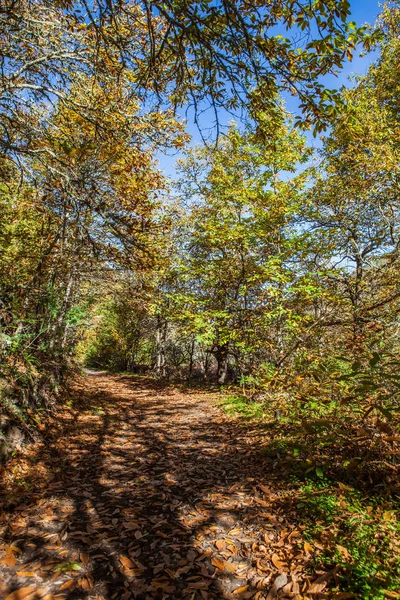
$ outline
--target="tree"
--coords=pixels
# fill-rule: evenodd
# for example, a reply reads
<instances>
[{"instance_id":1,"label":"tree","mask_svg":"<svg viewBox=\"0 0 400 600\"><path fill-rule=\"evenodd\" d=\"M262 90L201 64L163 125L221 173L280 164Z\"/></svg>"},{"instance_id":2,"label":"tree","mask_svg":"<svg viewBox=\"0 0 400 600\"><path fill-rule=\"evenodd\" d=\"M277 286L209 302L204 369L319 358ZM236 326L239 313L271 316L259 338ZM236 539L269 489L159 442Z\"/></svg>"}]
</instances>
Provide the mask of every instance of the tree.
<instances>
[{"instance_id":1,"label":"tree","mask_svg":"<svg viewBox=\"0 0 400 600\"><path fill-rule=\"evenodd\" d=\"M0 144L2 150L21 163L27 152L36 152L36 139L42 121L50 118L54 106L61 102L90 121L102 122L102 114L96 104L80 103L69 93L76 80L92 79L104 86L117 84L121 76L129 77L132 97L151 99L174 107L192 105L198 116L208 102L217 115L218 107L233 109L246 107L249 97L255 102L255 110L271 103L278 89L296 93L309 121L320 127L325 115L335 110L332 100L338 96L325 90L318 77L341 67L346 56L350 56L357 42L365 36L367 48L371 41L365 30L348 21L351 6L347 0L319 2L310 6L308 2L259 2L249 5L241 0L147 2L138 0L58 1L6 0L0 10L0 35L3 51L0 84ZM284 37L300 32L295 38Z\"/></svg>"},{"instance_id":2,"label":"tree","mask_svg":"<svg viewBox=\"0 0 400 600\"><path fill-rule=\"evenodd\" d=\"M229 357L233 357L241 373L247 373L263 360L277 364L282 354L290 328L295 326L292 298L296 295L296 273L289 265L293 247L291 225L305 176L299 175L291 179L281 177L283 172L293 172L308 156L304 140L288 123L286 113L280 108L275 114L263 115L260 121L262 125L256 133L249 131L243 134L233 125L218 150L203 148L194 149L182 165L183 173L181 191L184 198L191 203L181 258L182 288L175 296L181 318L191 322L198 338L207 344L217 363L217 378L220 385L226 381Z\"/></svg>"},{"instance_id":3,"label":"tree","mask_svg":"<svg viewBox=\"0 0 400 600\"><path fill-rule=\"evenodd\" d=\"M314 236L319 239L319 258L317 262L320 269L324 266L331 270L327 276L340 299L341 313L326 320L351 329L351 346L357 353L365 345L366 328L370 328L375 321L382 321L384 307L397 311L400 292L395 274L399 263L399 197L400 187L399 168L400 154L398 121L394 118L393 107L397 103L394 83L397 73L393 60L393 46L399 43L393 29L396 14L385 12L384 18L390 25L391 34L383 45L381 56L369 71L366 77L358 79L353 89L343 90L344 108L332 128L329 138L325 139L321 163L318 168L314 187L310 196L309 217ZM383 86L384 76L389 88Z\"/></svg>"}]
</instances>

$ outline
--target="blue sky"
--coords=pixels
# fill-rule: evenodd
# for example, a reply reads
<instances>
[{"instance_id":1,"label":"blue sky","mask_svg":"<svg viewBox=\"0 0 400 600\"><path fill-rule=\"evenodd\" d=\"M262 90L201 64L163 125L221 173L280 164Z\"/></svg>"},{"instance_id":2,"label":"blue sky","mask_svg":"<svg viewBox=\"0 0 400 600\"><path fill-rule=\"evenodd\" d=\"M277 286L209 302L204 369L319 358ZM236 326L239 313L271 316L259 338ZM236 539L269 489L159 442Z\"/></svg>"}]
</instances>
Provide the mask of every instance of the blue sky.
<instances>
[{"instance_id":1,"label":"blue sky","mask_svg":"<svg viewBox=\"0 0 400 600\"><path fill-rule=\"evenodd\" d=\"M351 85L350 80L351 77L358 74L365 74L369 65L374 59L376 54L370 53L365 56L355 55L352 62L346 62L338 77L332 76L323 79L327 86L333 88L339 88L343 85ZM351 16L349 20L354 20L359 26L368 23L373 24L381 11L382 3L377 0L350 0L351 10ZM169 176L174 178L175 172L175 165L177 156L163 154L158 156L159 164L160 168ZM197 127L189 115L187 129L192 137L192 144L201 143L201 137ZM284 96L287 109L292 112L296 112L296 100L288 95ZM230 115L221 113L220 116L222 124L226 124L233 119ZM320 146L320 140L315 140L310 132L307 136L310 145Z\"/></svg>"}]
</instances>

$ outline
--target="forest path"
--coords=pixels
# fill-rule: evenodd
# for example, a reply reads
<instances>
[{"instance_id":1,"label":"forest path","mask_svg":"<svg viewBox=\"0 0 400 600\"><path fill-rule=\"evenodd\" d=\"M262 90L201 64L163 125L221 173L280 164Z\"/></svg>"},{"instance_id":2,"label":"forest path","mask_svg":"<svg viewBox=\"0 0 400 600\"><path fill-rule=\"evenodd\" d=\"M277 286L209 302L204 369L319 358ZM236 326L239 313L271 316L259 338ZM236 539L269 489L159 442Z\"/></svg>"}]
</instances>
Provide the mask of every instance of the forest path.
<instances>
[{"instance_id":1,"label":"forest path","mask_svg":"<svg viewBox=\"0 0 400 600\"><path fill-rule=\"evenodd\" d=\"M128 599L179 598L211 600L226 598L305 598L304 589L324 589L326 582L310 584L309 555L304 550L301 527L296 521L288 482L279 483L281 473L274 474L273 464L262 456L262 444L265 428L244 424L224 414L218 406L216 395L192 390L181 391L146 378L93 372L78 381L74 389L72 408L65 407L50 426L50 443L33 445L24 456L13 458L4 477L6 493L0 527L4 540L0 560L0 598Z\"/></svg>"}]
</instances>

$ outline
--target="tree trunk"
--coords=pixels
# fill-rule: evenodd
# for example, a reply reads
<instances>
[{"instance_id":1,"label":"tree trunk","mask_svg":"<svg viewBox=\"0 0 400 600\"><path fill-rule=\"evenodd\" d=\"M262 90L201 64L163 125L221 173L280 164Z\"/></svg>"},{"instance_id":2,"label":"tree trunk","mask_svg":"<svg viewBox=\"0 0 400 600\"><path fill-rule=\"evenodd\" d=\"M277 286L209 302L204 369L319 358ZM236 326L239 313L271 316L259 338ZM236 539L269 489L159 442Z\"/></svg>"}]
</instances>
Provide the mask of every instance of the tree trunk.
<instances>
[{"instance_id":1,"label":"tree trunk","mask_svg":"<svg viewBox=\"0 0 400 600\"><path fill-rule=\"evenodd\" d=\"M215 355L217 362L217 381L219 385L223 385L226 381L227 374L228 370L228 349L227 345L221 345L223 346L218 346L216 350Z\"/></svg>"},{"instance_id":2,"label":"tree trunk","mask_svg":"<svg viewBox=\"0 0 400 600\"><path fill-rule=\"evenodd\" d=\"M67 327L66 318L67 314L72 302L74 287L76 280L76 265L73 263L65 289L62 305L58 315L53 325L50 330L49 348L52 350L57 347L63 351L67 340L65 331Z\"/></svg>"},{"instance_id":3,"label":"tree trunk","mask_svg":"<svg viewBox=\"0 0 400 600\"><path fill-rule=\"evenodd\" d=\"M167 323L166 319L159 315L157 317L156 344L156 373L161 377L166 377L166 352L167 330Z\"/></svg>"},{"instance_id":4,"label":"tree trunk","mask_svg":"<svg viewBox=\"0 0 400 600\"><path fill-rule=\"evenodd\" d=\"M193 339L191 343L190 350L189 362L189 366L188 379L191 380L193 373L194 352L195 348L195 339Z\"/></svg>"}]
</instances>

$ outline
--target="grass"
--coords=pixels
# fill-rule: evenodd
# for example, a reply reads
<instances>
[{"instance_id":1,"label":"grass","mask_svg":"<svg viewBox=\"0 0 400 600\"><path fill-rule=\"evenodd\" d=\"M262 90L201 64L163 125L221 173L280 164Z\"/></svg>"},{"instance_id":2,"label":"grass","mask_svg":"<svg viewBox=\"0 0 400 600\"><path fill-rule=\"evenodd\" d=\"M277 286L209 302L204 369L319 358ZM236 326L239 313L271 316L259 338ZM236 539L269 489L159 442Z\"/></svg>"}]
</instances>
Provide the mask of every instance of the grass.
<instances>
[{"instance_id":1,"label":"grass","mask_svg":"<svg viewBox=\"0 0 400 600\"><path fill-rule=\"evenodd\" d=\"M222 405L225 411L232 416L239 415L247 420L263 420L266 414L264 403L252 402L247 401L244 397L228 395L227 396L223 396Z\"/></svg>"},{"instance_id":2,"label":"grass","mask_svg":"<svg viewBox=\"0 0 400 600\"><path fill-rule=\"evenodd\" d=\"M291 485L295 502L295 517L303 527L305 538L313 548L313 568L327 570L338 567L339 591L364 600L383 600L387 598L400 598L400 553L399 484L395 467L397 450L391 438L400 439L397 435L391 435L393 426L376 418L367 421L358 416L354 406L341 407L332 402L291 402L282 403L282 398L277 397L261 402L250 402L241 396L222 395L221 405L226 412L248 422L258 423L264 432L262 450L264 456ZM282 410L283 417L276 421L273 416L278 407Z\"/></svg>"},{"instance_id":3,"label":"grass","mask_svg":"<svg viewBox=\"0 0 400 600\"><path fill-rule=\"evenodd\" d=\"M320 482L310 481L300 487L300 501L297 506L302 523L306 526L305 535L311 544L318 544L314 559L315 565L324 568L340 567L341 591L353 592L359 597L370 600L381 600L395 596L400 587L400 558L399 554L400 526L395 510L379 497L365 497L355 490L328 480L324 480Z\"/></svg>"}]
</instances>

